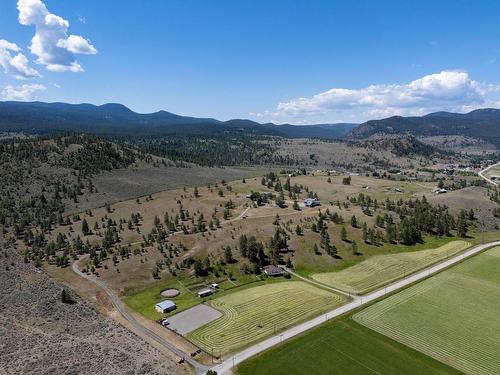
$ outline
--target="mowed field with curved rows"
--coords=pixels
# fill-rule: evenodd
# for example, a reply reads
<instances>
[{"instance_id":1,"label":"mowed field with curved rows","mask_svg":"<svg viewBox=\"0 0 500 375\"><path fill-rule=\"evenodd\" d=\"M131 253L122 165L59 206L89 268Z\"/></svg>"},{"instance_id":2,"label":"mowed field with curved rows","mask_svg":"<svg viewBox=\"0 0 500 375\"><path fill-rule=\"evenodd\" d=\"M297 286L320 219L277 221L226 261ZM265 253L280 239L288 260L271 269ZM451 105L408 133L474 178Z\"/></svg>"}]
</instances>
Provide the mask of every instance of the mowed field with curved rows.
<instances>
[{"instance_id":1,"label":"mowed field with curved rows","mask_svg":"<svg viewBox=\"0 0 500 375\"><path fill-rule=\"evenodd\" d=\"M477 375L500 374L500 316L499 312L500 290L500 246L472 258L435 276L377 303L354 315L355 321L455 368L465 373Z\"/></svg>"},{"instance_id":2,"label":"mowed field with curved rows","mask_svg":"<svg viewBox=\"0 0 500 375\"><path fill-rule=\"evenodd\" d=\"M222 317L188 334L187 337L196 344L208 352L214 351L216 355L223 355L242 348L250 344L272 335L277 332L340 306L347 300L345 296L336 294L313 286L302 281L286 281L249 288L226 295L208 302L209 305L224 313Z\"/></svg>"},{"instance_id":3,"label":"mowed field with curved rows","mask_svg":"<svg viewBox=\"0 0 500 375\"><path fill-rule=\"evenodd\" d=\"M311 275L312 278L324 284L329 285L348 292L359 294L363 294L413 273L447 258L464 250L472 245L468 242L459 240L450 242L437 248L411 252L374 256L346 269L336 272L319 273Z\"/></svg>"}]
</instances>

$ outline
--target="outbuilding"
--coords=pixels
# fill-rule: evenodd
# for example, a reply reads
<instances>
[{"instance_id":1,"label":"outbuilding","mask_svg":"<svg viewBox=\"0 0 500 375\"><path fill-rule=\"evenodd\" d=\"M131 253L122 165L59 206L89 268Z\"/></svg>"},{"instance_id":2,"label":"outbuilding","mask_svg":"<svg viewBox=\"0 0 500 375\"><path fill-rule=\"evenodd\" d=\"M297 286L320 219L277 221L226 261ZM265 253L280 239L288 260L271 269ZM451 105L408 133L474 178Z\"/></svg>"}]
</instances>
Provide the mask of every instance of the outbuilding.
<instances>
[{"instance_id":1,"label":"outbuilding","mask_svg":"<svg viewBox=\"0 0 500 375\"><path fill-rule=\"evenodd\" d=\"M313 207L318 206L320 205L320 201L318 199L312 198L308 198L304 200L304 203L305 207Z\"/></svg>"},{"instance_id":2,"label":"outbuilding","mask_svg":"<svg viewBox=\"0 0 500 375\"><path fill-rule=\"evenodd\" d=\"M201 298L209 296L213 294L215 292L211 289L205 289L207 290L203 290L198 292L198 296Z\"/></svg>"},{"instance_id":3,"label":"outbuilding","mask_svg":"<svg viewBox=\"0 0 500 375\"><path fill-rule=\"evenodd\" d=\"M262 268L264 269L264 273L269 276L281 276L284 274L284 270L281 268L273 265L269 265Z\"/></svg>"},{"instance_id":4,"label":"outbuilding","mask_svg":"<svg viewBox=\"0 0 500 375\"><path fill-rule=\"evenodd\" d=\"M176 309L177 308L175 303L173 301L169 300L165 300L161 302L156 304L155 307L156 311L163 313L169 312Z\"/></svg>"}]
</instances>

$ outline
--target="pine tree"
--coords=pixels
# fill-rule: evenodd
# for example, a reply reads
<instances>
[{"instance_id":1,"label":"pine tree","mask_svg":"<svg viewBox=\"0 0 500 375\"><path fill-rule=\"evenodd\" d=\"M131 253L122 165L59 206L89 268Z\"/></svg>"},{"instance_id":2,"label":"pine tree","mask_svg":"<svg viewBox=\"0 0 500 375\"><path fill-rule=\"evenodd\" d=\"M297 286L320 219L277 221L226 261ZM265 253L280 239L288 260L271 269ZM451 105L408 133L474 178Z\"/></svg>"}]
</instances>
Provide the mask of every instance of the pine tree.
<instances>
[{"instance_id":1,"label":"pine tree","mask_svg":"<svg viewBox=\"0 0 500 375\"><path fill-rule=\"evenodd\" d=\"M353 228L357 228L358 226L357 220L356 216L353 215L351 218L351 225Z\"/></svg>"},{"instance_id":2,"label":"pine tree","mask_svg":"<svg viewBox=\"0 0 500 375\"><path fill-rule=\"evenodd\" d=\"M352 249L353 256L354 255L358 255L358 249L357 244L355 240L353 240L351 245Z\"/></svg>"},{"instance_id":3,"label":"pine tree","mask_svg":"<svg viewBox=\"0 0 500 375\"><path fill-rule=\"evenodd\" d=\"M89 226L87 220L84 218L82 222L82 232L84 235L88 235L90 232Z\"/></svg>"},{"instance_id":4,"label":"pine tree","mask_svg":"<svg viewBox=\"0 0 500 375\"><path fill-rule=\"evenodd\" d=\"M74 303L74 301L71 296L68 290L64 288L61 293L61 301L66 304L70 304Z\"/></svg>"},{"instance_id":5,"label":"pine tree","mask_svg":"<svg viewBox=\"0 0 500 375\"><path fill-rule=\"evenodd\" d=\"M342 241L346 241L347 239L347 232L345 227L343 226L342 225L341 233L341 237Z\"/></svg>"},{"instance_id":6,"label":"pine tree","mask_svg":"<svg viewBox=\"0 0 500 375\"><path fill-rule=\"evenodd\" d=\"M462 238L468 237L467 236L467 232L468 228L467 221L465 215L465 211L461 210L460 214L457 221L457 235Z\"/></svg>"}]
</instances>

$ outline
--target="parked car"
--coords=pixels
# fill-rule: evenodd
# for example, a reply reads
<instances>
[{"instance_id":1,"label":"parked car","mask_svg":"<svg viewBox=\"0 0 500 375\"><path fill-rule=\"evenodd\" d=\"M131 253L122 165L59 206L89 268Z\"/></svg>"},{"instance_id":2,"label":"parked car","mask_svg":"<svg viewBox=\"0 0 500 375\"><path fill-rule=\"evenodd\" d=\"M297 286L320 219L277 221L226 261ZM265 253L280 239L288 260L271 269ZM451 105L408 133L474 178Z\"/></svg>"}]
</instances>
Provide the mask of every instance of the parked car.
<instances>
[{"instance_id":1,"label":"parked car","mask_svg":"<svg viewBox=\"0 0 500 375\"><path fill-rule=\"evenodd\" d=\"M171 323L167 320L169 319L163 319L165 320L161 320L160 324L165 327L166 326L167 326Z\"/></svg>"}]
</instances>

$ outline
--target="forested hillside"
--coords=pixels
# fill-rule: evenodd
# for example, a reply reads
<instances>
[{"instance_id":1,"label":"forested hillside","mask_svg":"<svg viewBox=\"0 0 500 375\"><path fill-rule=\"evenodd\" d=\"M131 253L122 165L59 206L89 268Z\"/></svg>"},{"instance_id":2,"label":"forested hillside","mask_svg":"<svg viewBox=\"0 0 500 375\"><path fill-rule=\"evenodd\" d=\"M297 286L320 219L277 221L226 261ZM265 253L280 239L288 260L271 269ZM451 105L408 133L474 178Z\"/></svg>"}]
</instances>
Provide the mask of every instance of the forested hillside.
<instances>
[{"instance_id":1,"label":"forested hillside","mask_svg":"<svg viewBox=\"0 0 500 375\"><path fill-rule=\"evenodd\" d=\"M484 140L500 148L500 110L496 109L480 109L465 114L442 112L433 113L420 117L407 117L395 116L385 119L368 121L351 130L345 137L348 139L365 139L377 134L392 134L401 135L408 134L414 136L447 136L451 135L464 136Z\"/></svg>"},{"instance_id":2,"label":"forested hillside","mask_svg":"<svg viewBox=\"0 0 500 375\"><path fill-rule=\"evenodd\" d=\"M22 236L26 227L36 225L47 229L57 223L61 224L65 202L77 202L85 193L90 194L95 190L91 176L102 171L127 167L138 158L145 158L142 154L132 151L101 138L88 135L64 135L66 136L46 137L33 139L5 141L0 144L0 225L5 232L12 227L16 236Z\"/></svg>"}]
</instances>

